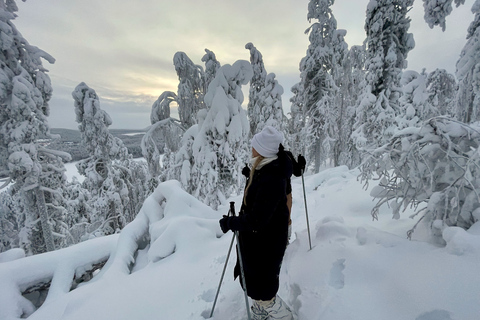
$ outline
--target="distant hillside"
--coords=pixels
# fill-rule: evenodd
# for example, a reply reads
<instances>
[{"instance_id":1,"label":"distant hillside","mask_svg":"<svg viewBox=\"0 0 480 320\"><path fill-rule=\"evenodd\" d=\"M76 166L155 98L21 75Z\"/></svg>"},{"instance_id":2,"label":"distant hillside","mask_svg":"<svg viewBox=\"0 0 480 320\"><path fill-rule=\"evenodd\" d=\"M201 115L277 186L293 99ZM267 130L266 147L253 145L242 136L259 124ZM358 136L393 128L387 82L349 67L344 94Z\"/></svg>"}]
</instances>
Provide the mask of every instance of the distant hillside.
<instances>
[{"instance_id":1,"label":"distant hillside","mask_svg":"<svg viewBox=\"0 0 480 320\"><path fill-rule=\"evenodd\" d=\"M50 141L49 147L53 149L70 153L72 157L72 161L77 161L88 157L90 155L81 144L81 136L78 130L53 128L49 131L55 135L59 135L61 138ZM134 158L142 157L141 148L140 146L145 130L141 129L137 130L109 129L111 134L121 139L128 149L130 154L132 154Z\"/></svg>"}]
</instances>

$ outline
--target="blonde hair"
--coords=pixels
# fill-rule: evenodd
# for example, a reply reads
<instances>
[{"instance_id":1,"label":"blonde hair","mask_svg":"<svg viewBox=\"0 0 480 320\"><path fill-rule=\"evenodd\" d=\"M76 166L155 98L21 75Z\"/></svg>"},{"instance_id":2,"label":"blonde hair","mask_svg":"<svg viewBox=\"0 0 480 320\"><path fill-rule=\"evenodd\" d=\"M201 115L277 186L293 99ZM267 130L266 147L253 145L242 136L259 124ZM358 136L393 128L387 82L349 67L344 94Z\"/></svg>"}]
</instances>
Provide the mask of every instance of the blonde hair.
<instances>
[{"instance_id":1,"label":"blonde hair","mask_svg":"<svg viewBox=\"0 0 480 320\"><path fill-rule=\"evenodd\" d=\"M248 191L248 190L251 185L253 181L253 177L256 169L260 162L266 158L260 155L258 156L257 156L256 160L254 163L250 172L249 179L248 183L245 189L243 201L244 205L246 205L246 198Z\"/></svg>"}]
</instances>

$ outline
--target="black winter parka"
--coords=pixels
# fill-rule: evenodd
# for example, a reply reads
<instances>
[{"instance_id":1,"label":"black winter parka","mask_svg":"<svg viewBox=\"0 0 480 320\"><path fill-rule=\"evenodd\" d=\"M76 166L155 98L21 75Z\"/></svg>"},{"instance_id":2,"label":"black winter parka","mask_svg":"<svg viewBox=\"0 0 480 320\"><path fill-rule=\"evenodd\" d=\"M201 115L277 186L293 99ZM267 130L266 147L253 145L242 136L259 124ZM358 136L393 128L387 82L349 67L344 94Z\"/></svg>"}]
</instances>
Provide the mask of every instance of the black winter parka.
<instances>
[{"instance_id":1,"label":"black winter parka","mask_svg":"<svg viewBox=\"0 0 480 320\"><path fill-rule=\"evenodd\" d=\"M288 233L289 211L287 206L286 189L292 173L292 164L290 159L283 151L279 151L277 159L267 164L254 172L253 179L247 193L245 201L242 205L239 216L231 218L229 225L232 230L239 231L239 239L248 296L255 300L269 300L276 296L279 286L279 273L288 240ZM238 259L235 269L235 278L241 274Z\"/></svg>"}]
</instances>

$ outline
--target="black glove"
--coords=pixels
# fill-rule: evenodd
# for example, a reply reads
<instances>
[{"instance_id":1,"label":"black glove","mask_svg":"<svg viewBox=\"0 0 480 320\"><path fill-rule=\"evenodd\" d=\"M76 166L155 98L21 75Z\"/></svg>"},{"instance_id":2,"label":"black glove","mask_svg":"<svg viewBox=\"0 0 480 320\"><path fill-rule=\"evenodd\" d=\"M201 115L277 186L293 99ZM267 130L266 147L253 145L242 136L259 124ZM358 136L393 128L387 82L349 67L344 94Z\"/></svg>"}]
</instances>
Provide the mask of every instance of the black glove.
<instances>
[{"instance_id":1,"label":"black glove","mask_svg":"<svg viewBox=\"0 0 480 320\"><path fill-rule=\"evenodd\" d=\"M299 156L298 154L298 161L297 161L301 171L303 172L305 171L306 161L304 157L300 154Z\"/></svg>"},{"instance_id":2,"label":"black glove","mask_svg":"<svg viewBox=\"0 0 480 320\"><path fill-rule=\"evenodd\" d=\"M219 222L221 229L224 232L222 233L227 233L230 229L229 223L230 219L231 218L223 214L223 218L219 220Z\"/></svg>"},{"instance_id":3,"label":"black glove","mask_svg":"<svg viewBox=\"0 0 480 320\"><path fill-rule=\"evenodd\" d=\"M242 174L246 177L248 178L250 175L250 167L249 169L248 165L244 165L246 166L242 169Z\"/></svg>"}]
</instances>

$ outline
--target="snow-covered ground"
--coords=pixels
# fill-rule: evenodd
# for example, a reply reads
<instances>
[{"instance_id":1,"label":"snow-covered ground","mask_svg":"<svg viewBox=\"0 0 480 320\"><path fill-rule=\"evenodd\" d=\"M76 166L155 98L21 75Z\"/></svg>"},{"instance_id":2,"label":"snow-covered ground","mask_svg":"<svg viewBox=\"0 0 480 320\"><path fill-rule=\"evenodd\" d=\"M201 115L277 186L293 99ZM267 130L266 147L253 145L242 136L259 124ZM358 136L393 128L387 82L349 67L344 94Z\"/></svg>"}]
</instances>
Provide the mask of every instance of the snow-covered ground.
<instances>
[{"instance_id":1,"label":"snow-covered ground","mask_svg":"<svg viewBox=\"0 0 480 320\"><path fill-rule=\"evenodd\" d=\"M65 173L68 181L70 181L75 177L79 182L83 182L85 178L85 177L79 174L77 169L76 166L76 165L78 162L72 162L64 164L65 166L66 171ZM133 160L140 162L144 162L146 161L145 158L141 157L142 158L134 158Z\"/></svg>"},{"instance_id":2,"label":"snow-covered ground","mask_svg":"<svg viewBox=\"0 0 480 320\"><path fill-rule=\"evenodd\" d=\"M419 229L411 241L406 239L406 233L416 221L408 218L412 211L404 212L400 220L392 220L387 207L382 210L379 221L372 221L370 211L375 203L357 180L358 171L338 167L305 177L312 246L310 251L301 178L293 178L293 239L287 250L282 268L280 294L292 307L300 320L478 320L480 313L480 279L478 270L480 263L480 224L476 224L467 232L457 228L449 228L443 231L447 246L439 246L427 241L424 230ZM18 289L28 284L32 275L44 269L44 277L54 276L50 295L44 305L27 318L33 320L66 320L83 319L148 320L152 319L173 320L185 319L196 320L208 319L232 236L221 232L217 222L228 210L227 205L214 211L182 191L176 181L169 181L159 186L153 195L148 198L137 218L124 229L120 235L100 240L91 240L76 246L43 255L24 258L17 252L11 253L13 261L0 263L0 319L19 319L18 305L24 303L18 295ZM246 319L244 296L238 283L233 281L234 256L231 256L213 319L224 320ZM97 259L106 252L111 252L109 263L91 281L70 292L66 290L73 273L68 271L68 266L81 269L83 259ZM147 246L135 253L137 246L143 242L145 233L151 238ZM242 196L230 198L239 205Z\"/></svg>"},{"instance_id":3,"label":"snow-covered ground","mask_svg":"<svg viewBox=\"0 0 480 320\"><path fill-rule=\"evenodd\" d=\"M75 165L79 162L69 162L71 163L66 163L65 165L67 180L70 181L75 177L79 182L84 182L82 181L86 178L85 177L79 174L77 169Z\"/></svg>"}]
</instances>

